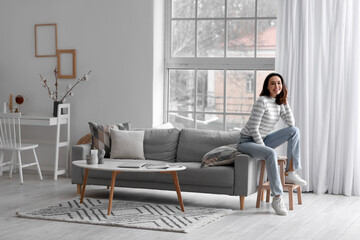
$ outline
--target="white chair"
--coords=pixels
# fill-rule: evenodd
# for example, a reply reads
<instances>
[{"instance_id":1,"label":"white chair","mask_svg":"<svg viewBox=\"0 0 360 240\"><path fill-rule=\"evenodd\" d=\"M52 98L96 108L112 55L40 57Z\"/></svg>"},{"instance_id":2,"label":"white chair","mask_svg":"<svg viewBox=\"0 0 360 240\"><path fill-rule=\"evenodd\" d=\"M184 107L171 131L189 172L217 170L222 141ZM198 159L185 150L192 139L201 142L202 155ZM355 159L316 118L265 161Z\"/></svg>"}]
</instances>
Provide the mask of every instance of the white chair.
<instances>
[{"instance_id":1,"label":"white chair","mask_svg":"<svg viewBox=\"0 0 360 240\"><path fill-rule=\"evenodd\" d=\"M18 165L19 171L20 183L23 184L23 173L22 169L31 166L36 165L40 179L43 180L38 160L35 149L39 146L35 144L22 144L21 140L20 121L21 113L0 113L0 172L2 172L3 165L4 166L10 165L10 172L9 176L11 179L14 165ZM21 157L21 152L27 150L32 150L35 158L35 162L23 164ZM11 161L3 162L4 156L3 151L11 151ZM17 156L17 162L14 160Z\"/></svg>"}]
</instances>

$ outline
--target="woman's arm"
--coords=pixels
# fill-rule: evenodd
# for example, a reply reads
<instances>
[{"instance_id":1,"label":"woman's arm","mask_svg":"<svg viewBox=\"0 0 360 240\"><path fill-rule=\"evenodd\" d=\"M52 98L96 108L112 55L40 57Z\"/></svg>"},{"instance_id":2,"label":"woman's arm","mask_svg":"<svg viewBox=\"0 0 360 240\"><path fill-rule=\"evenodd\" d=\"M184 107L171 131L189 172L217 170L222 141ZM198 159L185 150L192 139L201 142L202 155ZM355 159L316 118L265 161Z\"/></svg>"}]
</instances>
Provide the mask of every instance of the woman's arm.
<instances>
[{"instance_id":1,"label":"woman's arm","mask_svg":"<svg viewBox=\"0 0 360 240\"><path fill-rule=\"evenodd\" d=\"M283 120L287 126L291 127L295 125L295 119L292 112L290 107L289 104L285 104L281 106L281 108L280 115Z\"/></svg>"},{"instance_id":2,"label":"woman's arm","mask_svg":"<svg viewBox=\"0 0 360 240\"><path fill-rule=\"evenodd\" d=\"M265 145L261 136L259 129L261 121L261 120L266 109L265 103L262 99L260 97L254 105L249 119L250 123L250 132L255 142L261 145Z\"/></svg>"}]
</instances>

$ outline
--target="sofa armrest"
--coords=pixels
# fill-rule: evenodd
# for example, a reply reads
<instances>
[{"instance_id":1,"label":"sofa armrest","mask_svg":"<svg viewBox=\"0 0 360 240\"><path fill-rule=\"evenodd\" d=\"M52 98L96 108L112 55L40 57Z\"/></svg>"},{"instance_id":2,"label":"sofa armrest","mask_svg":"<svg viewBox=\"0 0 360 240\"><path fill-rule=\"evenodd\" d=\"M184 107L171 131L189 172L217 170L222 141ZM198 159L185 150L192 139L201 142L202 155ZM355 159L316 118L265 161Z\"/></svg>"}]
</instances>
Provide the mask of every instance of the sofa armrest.
<instances>
[{"instance_id":1,"label":"sofa armrest","mask_svg":"<svg viewBox=\"0 0 360 240\"><path fill-rule=\"evenodd\" d=\"M260 168L260 161L248 155L240 153L237 156L234 163L235 178L234 195L239 196L248 196L256 192L258 183Z\"/></svg>"},{"instance_id":2,"label":"sofa armrest","mask_svg":"<svg viewBox=\"0 0 360 240\"><path fill-rule=\"evenodd\" d=\"M80 145L76 145L72 146L71 157L71 161L80 160L85 160L87 154L90 154L91 146L91 144L82 144ZM76 166L72 165L71 171L71 175L72 183L75 184L82 184L83 180L83 176L82 169Z\"/></svg>"},{"instance_id":3,"label":"sofa armrest","mask_svg":"<svg viewBox=\"0 0 360 240\"><path fill-rule=\"evenodd\" d=\"M91 144L82 144L80 145L76 145L72 146L72 156L71 161L80 160L85 160L87 154L90 154L91 146Z\"/></svg>"}]
</instances>

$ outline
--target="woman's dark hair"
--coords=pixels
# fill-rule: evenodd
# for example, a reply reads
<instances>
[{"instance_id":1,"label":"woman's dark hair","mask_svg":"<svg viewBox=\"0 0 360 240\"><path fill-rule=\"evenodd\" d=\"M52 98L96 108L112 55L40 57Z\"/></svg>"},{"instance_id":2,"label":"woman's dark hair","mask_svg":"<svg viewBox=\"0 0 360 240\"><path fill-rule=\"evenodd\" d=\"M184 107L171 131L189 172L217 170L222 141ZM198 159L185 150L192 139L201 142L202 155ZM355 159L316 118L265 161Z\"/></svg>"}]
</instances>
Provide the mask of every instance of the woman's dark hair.
<instances>
[{"instance_id":1,"label":"woman's dark hair","mask_svg":"<svg viewBox=\"0 0 360 240\"><path fill-rule=\"evenodd\" d=\"M282 90L276 97L276 103L279 105L283 104L285 101L287 97L287 91L283 78L280 74L276 73L272 73L268 74L264 81L262 90L260 94L260 96L270 96L270 92L267 87L268 87L269 81L272 77L276 76L280 78L282 83Z\"/></svg>"}]
</instances>

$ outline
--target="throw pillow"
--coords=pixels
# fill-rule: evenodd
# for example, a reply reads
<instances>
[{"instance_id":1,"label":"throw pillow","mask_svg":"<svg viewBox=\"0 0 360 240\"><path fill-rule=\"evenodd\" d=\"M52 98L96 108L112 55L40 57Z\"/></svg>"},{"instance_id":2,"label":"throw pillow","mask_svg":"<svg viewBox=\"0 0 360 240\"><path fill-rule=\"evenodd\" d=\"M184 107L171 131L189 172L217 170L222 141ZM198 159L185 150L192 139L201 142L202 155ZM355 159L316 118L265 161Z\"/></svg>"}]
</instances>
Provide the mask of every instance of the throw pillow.
<instances>
[{"instance_id":1,"label":"throw pillow","mask_svg":"<svg viewBox=\"0 0 360 240\"><path fill-rule=\"evenodd\" d=\"M111 128L121 130L129 130L130 128L130 122L108 125L103 125L91 122L89 122L89 124L91 135L92 149L105 150L105 158L109 158L110 156L111 143L110 134L110 130Z\"/></svg>"},{"instance_id":2,"label":"throw pillow","mask_svg":"<svg viewBox=\"0 0 360 240\"><path fill-rule=\"evenodd\" d=\"M145 159L144 154L143 147L144 135L144 131L123 131L112 129L110 129L110 133L112 144L110 156L111 158L128 159Z\"/></svg>"},{"instance_id":3,"label":"throw pillow","mask_svg":"<svg viewBox=\"0 0 360 240\"><path fill-rule=\"evenodd\" d=\"M214 149L205 154L203 158L202 159L202 163L201 167L205 167L223 165L228 165L233 164L234 161L238 153L237 149L236 144L231 144L229 145L221 146Z\"/></svg>"},{"instance_id":4,"label":"throw pillow","mask_svg":"<svg viewBox=\"0 0 360 240\"><path fill-rule=\"evenodd\" d=\"M169 129L152 129L146 129L144 137L144 155L146 159L166 161L171 162L175 162L178 142L179 136L181 131L175 128Z\"/></svg>"}]
</instances>

